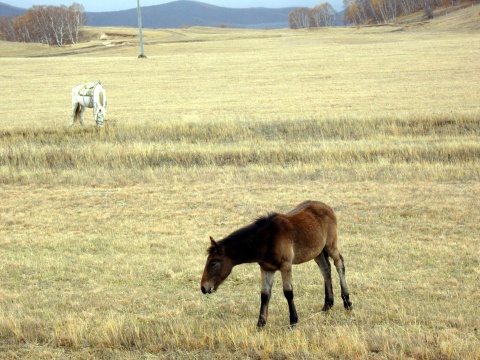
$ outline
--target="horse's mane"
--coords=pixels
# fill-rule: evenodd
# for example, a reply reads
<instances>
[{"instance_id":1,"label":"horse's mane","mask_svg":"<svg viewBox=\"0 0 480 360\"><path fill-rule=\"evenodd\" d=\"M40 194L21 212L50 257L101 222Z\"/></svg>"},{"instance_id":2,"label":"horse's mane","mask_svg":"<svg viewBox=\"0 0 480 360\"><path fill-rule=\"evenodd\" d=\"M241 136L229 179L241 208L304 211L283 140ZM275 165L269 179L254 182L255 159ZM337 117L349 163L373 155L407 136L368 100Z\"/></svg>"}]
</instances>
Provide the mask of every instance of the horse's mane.
<instances>
[{"instance_id":1,"label":"horse's mane","mask_svg":"<svg viewBox=\"0 0 480 360\"><path fill-rule=\"evenodd\" d=\"M218 245L228 247L232 245L240 245L245 244L246 246L257 238L256 236L261 232L268 231L270 236L273 230L270 226L273 218L279 214L275 213L271 213L266 216L260 217L250 224L235 231L223 239L218 242ZM207 250L207 254L213 254L217 250L217 246L211 245Z\"/></svg>"},{"instance_id":2,"label":"horse's mane","mask_svg":"<svg viewBox=\"0 0 480 360\"><path fill-rule=\"evenodd\" d=\"M247 245L249 243L255 240L260 233L264 233L265 231L272 232L273 230L271 226L273 218L277 217L277 213L271 213L266 216L260 217L250 224L235 231L219 242L218 244L228 247L232 245L243 244Z\"/></svg>"}]
</instances>

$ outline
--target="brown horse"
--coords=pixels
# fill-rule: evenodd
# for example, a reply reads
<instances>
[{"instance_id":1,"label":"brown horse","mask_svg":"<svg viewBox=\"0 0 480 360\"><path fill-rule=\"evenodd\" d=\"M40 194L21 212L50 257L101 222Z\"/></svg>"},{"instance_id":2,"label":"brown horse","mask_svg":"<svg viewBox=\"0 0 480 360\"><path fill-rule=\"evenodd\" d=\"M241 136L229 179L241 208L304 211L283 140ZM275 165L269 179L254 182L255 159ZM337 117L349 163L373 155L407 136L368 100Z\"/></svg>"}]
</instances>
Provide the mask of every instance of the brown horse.
<instances>
[{"instance_id":1,"label":"brown horse","mask_svg":"<svg viewBox=\"0 0 480 360\"><path fill-rule=\"evenodd\" d=\"M290 325L293 326L299 321L293 299L292 270L292 265L306 262L314 259L318 265L324 277L325 292L325 301L322 311L327 311L332 307L334 302L331 273L331 267L328 257L333 259L340 278L341 294L345 309L352 309L345 277L344 259L337 248L336 218L333 210L326 204L314 201L305 201L287 214L274 214L261 218L249 225L234 232L221 241L217 242L211 237L211 245L208 250L208 256L201 282L201 289L204 294L214 292L231 272L234 266L244 263L256 262L260 265L262 282L260 315L257 326L261 327L265 325L268 317L268 308L275 271L279 270L282 276L284 296L287 300L290 314Z\"/></svg>"}]
</instances>

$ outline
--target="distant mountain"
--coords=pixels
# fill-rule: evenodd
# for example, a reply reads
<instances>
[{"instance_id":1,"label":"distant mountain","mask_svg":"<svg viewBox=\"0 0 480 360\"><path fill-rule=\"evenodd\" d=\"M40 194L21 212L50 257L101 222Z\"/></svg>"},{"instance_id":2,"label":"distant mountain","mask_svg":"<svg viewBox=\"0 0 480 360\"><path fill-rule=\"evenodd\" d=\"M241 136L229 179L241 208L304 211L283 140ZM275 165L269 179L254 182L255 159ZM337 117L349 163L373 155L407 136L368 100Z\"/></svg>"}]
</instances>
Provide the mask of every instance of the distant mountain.
<instances>
[{"instance_id":1,"label":"distant mountain","mask_svg":"<svg viewBox=\"0 0 480 360\"><path fill-rule=\"evenodd\" d=\"M179 0L164 4L151 6L145 6L141 7L142 17L142 25L146 28L179 28L185 26L206 26L217 27L221 26L243 28L288 28L288 14L298 7L278 8L233 8L221 7L190 0ZM127 10L108 12L86 12L86 26L113 26L134 27L138 26L137 8L135 7ZM14 16L24 14L27 10L0 2L0 16ZM339 20L343 17L340 13Z\"/></svg>"},{"instance_id":2,"label":"distant mountain","mask_svg":"<svg viewBox=\"0 0 480 360\"><path fill-rule=\"evenodd\" d=\"M288 15L295 7L277 9L269 8L248 8L236 9L216 6L195 1L181 0L159 5L142 7L142 25L146 28L178 28L182 26L210 26L215 27L224 25L228 27L288 27ZM132 9L112 12L90 13L86 13L87 25L92 26L121 26L134 27L138 26L137 19L137 8Z\"/></svg>"},{"instance_id":3,"label":"distant mountain","mask_svg":"<svg viewBox=\"0 0 480 360\"><path fill-rule=\"evenodd\" d=\"M0 2L0 16L6 16L10 17L11 16L15 16L24 14L24 13L28 10L17 7L6 4L2 2Z\"/></svg>"}]
</instances>

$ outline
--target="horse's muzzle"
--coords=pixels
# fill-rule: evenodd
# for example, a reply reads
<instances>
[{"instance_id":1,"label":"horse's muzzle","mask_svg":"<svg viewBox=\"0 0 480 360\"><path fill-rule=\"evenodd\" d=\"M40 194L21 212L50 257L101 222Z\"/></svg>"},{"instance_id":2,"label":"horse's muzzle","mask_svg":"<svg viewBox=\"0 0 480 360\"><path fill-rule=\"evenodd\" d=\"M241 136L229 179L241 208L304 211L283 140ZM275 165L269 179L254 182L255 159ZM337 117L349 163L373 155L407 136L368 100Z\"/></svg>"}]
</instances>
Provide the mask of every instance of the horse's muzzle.
<instances>
[{"instance_id":1,"label":"horse's muzzle","mask_svg":"<svg viewBox=\"0 0 480 360\"><path fill-rule=\"evenodd\" d=\"M208 294L212 293L212 287L210 286L206 286L202 285L201 288L202 293L205 294L210 293Z\"/></svg>"}]
</instances>

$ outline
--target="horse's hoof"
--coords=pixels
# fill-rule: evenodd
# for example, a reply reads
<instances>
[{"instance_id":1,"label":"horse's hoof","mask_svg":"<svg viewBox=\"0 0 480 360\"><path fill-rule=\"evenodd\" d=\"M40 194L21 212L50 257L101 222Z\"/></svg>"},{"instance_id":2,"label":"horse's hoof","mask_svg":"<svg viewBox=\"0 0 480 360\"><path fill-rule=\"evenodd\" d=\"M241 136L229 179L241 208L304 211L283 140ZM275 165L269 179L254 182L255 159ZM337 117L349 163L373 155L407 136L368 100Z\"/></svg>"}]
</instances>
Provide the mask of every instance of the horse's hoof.
<instances>
[{"instance_id":1,"label":"horse's hoof","mask_svg":"<svg viewBox=\"0 0 480 360\"><path fill-rule=\"evenodd\" d=\"M257 325L257 329L261 329L265 327L266 323L266 318L262 316L261 316L258 321Z\"/></svg>"},{"instance_id":2,"label":"horse's hoof","mask_svg":"<svg viewBox=\"0 0 480 360\"><path fill-rule=\"evenodd\" d=\"M322 312L328 312L333 306L333 301L332 303L328 302L330 303L325 303L323 309L322 307Z\"/></svg>"},{"instance_id":3,"label":"horse's hoof","mask_svg":"<svg viewBox=\"0 0 480 360\"><path fill-rule=\"evenodd\" d=\"M353 308L353 305L348 296L342 296L343 301L345 309L350 310Z\"/></svg>"}]
</instances>

